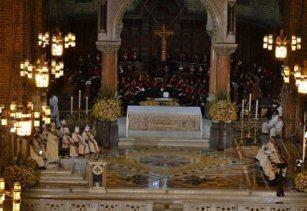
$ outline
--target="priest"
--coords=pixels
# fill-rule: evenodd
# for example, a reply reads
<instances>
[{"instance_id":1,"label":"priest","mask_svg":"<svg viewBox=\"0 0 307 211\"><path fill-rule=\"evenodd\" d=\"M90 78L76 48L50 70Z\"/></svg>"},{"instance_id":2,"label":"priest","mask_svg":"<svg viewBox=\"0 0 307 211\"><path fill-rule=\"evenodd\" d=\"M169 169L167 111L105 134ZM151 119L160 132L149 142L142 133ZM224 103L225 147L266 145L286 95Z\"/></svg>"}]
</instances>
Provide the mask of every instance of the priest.
<instances>
[{"instance_id":1,"label":"priest","mask_svg":"<svg viewBox=\"0 0 307 211\"><path fill-rule=\"evenodd\" d=\"M72 139L73 139L75 143L78 143L78 154L80 155L84 155L89 153L89 148L88 144L87 144L85 139L80 135L80 131L79 127L75 127L75 131L72 135Z\"/></svg>"},{"instance_id":2,"label":"priest","mask_svg":"<svg viewBox=\"0 0 307 211\"><path fill-rule=\"evenodd\" d=\"M48 161L48 162L52 163L54 162L58 162L59 158L58 153L59 155L58 142L57 131L55 127L56 126L51 126L50 132L48 133L47 142L46 153L46 157Z\"/></svg>"},{"instance_id":3,"label":"priest","mask_svg":"<svg viewBox=\"0 0 307 211\"><path fill-rule=\"evenodd\" d=\"M83 133L82 132L82 136L88 143L89 147L89 151L92 153L99 153L99 147L97 143L97 142L94 137L91 133L90 131L90 127L88 126L86 126Z\"/></svg>"},{"instance_id":4,"label":"priest","mask_svg":"<svg viewBox=\"0 0 307 211\"><path fill-rule=\"evenodd\" d=\"M262 133L267 134L270 132L271 128L273 128L279 120L279 117L278 112L276 109L273 113L271 120L267 121L262 124Z\"/></svg>"},{"instance_id":5,"label":"priest","mask_svg":"<svg viewBox=\"0 0 307 211\"><path fill-rule=\"evenodd\" d=\"M65 127L63 130L64 135L62 139L62 148L64 143L65 144L64 148L68 147L66 148L68 149L69 147L69 156L73 158L78 156L78 142L76 141L74 141L74 139L70 137L70 132L68 127Z\"/></svg>"}]
</instances>

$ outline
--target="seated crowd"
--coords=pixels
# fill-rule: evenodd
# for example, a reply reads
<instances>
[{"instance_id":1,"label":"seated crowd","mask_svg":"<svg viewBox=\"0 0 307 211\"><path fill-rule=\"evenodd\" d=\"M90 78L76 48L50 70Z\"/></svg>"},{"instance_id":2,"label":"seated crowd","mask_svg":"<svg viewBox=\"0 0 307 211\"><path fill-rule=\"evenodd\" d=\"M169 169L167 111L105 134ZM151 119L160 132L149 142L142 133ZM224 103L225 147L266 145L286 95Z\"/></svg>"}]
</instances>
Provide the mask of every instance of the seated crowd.
<instances>
[{"instance_id":1,"label":"seated crowd","mask_svg":"<svg viewBox=\"0 0 307 211\"><path fill-rule=\"evenodd\" d=\"M65 120L62 120L60 129L58 130L54 122L50 126L44 124L41 131L41 128L36 128L35 133L33 137L30 142L30 157L37 163L38 167L43 168L49 163L59 162L59 155L66 157L75 157L85 155L91 153L99 153L99 147L97 143L93 134L92 134L89 126L85 127L82 134L79 127L75 127L74 133L71 133L67 124ZM28 154L27 140L23 139L19 139L19 145L18 154L21 156L26 157Z\"/></svg>"}]
</instances>

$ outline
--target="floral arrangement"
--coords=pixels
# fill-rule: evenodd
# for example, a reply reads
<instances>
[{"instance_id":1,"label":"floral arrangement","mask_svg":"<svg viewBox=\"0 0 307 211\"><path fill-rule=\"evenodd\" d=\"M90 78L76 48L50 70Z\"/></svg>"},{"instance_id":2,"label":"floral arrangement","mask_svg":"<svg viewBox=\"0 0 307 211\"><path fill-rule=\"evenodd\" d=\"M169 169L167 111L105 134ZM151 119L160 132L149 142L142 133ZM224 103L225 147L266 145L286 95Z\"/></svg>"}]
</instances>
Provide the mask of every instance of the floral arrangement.
<instances>
[{"instance_id":1,"label":"floral arrangement","mask_svg":"<svg viewBox=\"0 0 307 211\"><path fill-rule=\"evenodd\" d=\"M118 119L121 115L121 102L116 96L115 92L112 91L105 88L103 92L99 95L92 109L92 115L97 119L103 121L114 121Z\"/></svg>"},{"instance_id":2,"label":"floral arrangement","mask_svg":"<svg viewBox=\"0 0 307 211\"><path fill-rule=\"evenodd\" d=\"M228 122L235 121L237 118L237 109L236 105L229 100L228 99L225 99L221 100L216 100L211 103L209 110L209 114L212 120L216 122Z\"/></svg>"},{"instance_id":3,"label":"floral arrangement","mask_svg":"<svg viewBox=\"0 0 307 211\"><path fill-rule=\"evenodd\" d=\"M140 102L140 105L147 106L157 106L161 105L161 103L159 101L150 100L146 101ZM162 103L163 106L179 106L179 104L175 101L166 101Z\"/></svg>"},{"instance_id":4,"label":"floral arrangement","mask_svg":"<svg viewBox=\"0 0 307 211\"><path fill-rule=\"evenodd\" d=\"M14 165L7 167L4 171L3 176L9 188L13 187L13 183L16 182L20 182L22 188L29 188L33 187L38 183L39 179L39 173L34 169L30 167Z\"/></svg>"},{"instance_id":5,"label":"floral arrangement","mask_svg":"<svg viewBox=\"0 0 307 211\"><path fill-rule=\"evenodd\" d=\"M298 190L302 191L306 191L307 189L307 171L304 171L300 173L296 176L295 180L295 184Z\"/></svg>"}]
</instances>

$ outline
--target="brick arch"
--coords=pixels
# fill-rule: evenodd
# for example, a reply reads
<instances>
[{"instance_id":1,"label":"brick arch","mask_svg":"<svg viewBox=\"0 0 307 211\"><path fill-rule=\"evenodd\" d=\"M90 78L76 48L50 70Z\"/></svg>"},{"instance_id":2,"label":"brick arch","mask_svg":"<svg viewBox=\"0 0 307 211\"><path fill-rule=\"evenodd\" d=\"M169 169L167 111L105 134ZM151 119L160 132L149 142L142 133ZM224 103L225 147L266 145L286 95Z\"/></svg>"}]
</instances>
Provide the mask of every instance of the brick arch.
<instances>
[{"instance_id":1,"label":"brick arch","mask_svg":"<svg viewBox=\"0 0 307 211\"><path fill-rule=\"evenodd\" d=\"M199 0L204 6L206 9L208 15L210 15L212 22L213 28L212 41L215 42L222 42L223 40L223 35L224 29L222 17L220 13L220 10L224 8L219 8L217 4L216 5L216 0ZM120 40L120 28L124 14L125 14L128 8L133 2L135 0L122 0L116 13L114 17L114 20L112 28L112 33L114 36L113 38L116 40Z\"/></svg>"}]
</instances>

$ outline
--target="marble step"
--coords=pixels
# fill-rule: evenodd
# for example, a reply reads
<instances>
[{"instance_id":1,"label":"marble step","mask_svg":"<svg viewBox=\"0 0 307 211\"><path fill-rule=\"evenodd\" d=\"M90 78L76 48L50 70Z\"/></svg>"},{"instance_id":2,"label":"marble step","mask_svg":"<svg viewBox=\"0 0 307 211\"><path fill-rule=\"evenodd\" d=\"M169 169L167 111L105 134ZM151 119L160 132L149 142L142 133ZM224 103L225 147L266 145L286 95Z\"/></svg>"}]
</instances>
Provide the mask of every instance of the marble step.
<instances>
[{"instance_id":1,"label":"marble step","mask_svg":"<svg viewBox=\"0 0 307 211\"><path fill-rule=\"evenodd\" d=\"M192 147L201 147L206 148L210 147L210 144L208 139L167 139L163 138L157 139L147 139L129 138L120 138L119 141L119 146L173 146Z\"/></svg>"},{"instance_id":2,"label":"marble step","mask_svg":"<svg viewBox=\"0 0 307 211\"><path fill-rule=\"evenodd\" d=\"M62 180L68 180L68 181L72 180L76 180L78 181L83 180L83 177L79 175L60 176L55 174L51 174L49 175L45 175L40 177L40 181L47 181Z\"/></svg>"},{"instance_id":3,"label":"marble step","mask_svg":"<svg viewBox=\"0 0 307 211\"><path fill-rule=\"evenodd\" d=\"M67 170L63 168L59 167L55 168L44 170L40 172L41 176L50 175L66 176L70 176L72 173L72 171L71 170Z\"/></svg>"},{"instance_id":4,"label":"marble step","mask_svg":"<svg viewBox=\"0 0 307 211\"><path fill-rule=\"evenodd\" d=\"M86 186L88 185L88 181L84 180L69 180L69 181L65 179L66 180L51 180L43 181L45 180L40 180L39 185L52 186L57 186L61 185L66 187L69 186Z\"/></svg>"}]
</instances>

